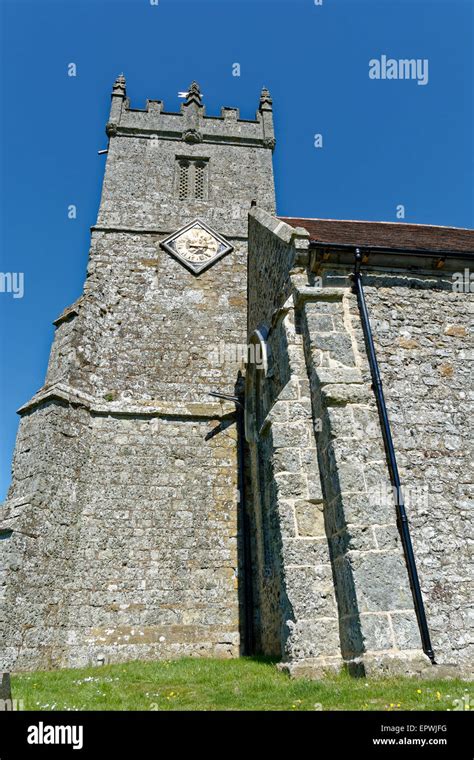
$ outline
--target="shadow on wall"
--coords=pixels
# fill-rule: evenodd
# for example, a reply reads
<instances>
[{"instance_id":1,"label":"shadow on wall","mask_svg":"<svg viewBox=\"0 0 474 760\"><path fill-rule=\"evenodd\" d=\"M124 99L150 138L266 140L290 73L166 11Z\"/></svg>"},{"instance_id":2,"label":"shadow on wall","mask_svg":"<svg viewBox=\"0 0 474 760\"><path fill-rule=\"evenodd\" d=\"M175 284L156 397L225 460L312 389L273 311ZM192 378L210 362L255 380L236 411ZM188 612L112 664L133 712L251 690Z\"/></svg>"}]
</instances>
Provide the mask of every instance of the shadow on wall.
<instances>
[{"instance_id":1,"label":"shadow on wall","mask_svg":"<svg viewBox=\"0 0 474 760\"><path fill-rule=\"evenodd\" d=\"M280 514L278 503L276 482L274 475L272 454L274 445L272 425L266 425L261 432L258 445L252 453L254 460L253 514L255 525L254 532L256 537L253 564L258 595L259 622L257 640L257 651L273 656L284 657L287 640L290 634L289 623L295 622L295 615L287 594L283 561L283 552L282 535L286 532L282 522L286 517Z\"/></svg>"},{"instance_id":2,"label":"shadow on wall","mask_svg":"<svg viewBox=\"0 0 474 760\"><path fill-rule=\"evenodd\" d=\"M251 337L250 342L255 341L261 350L252 354L256 361L250 361L247 367L246 386L246 446L248 466L247 471L250 482L248 493L249 534L251 538L252 578L254 617L254 651L280 658L284 656L291 625L296 619L286 590L284 569L282 536L287 532L289 526L283 524L287 516L281 513L278 497L274 465L275 442L269 414L278 398L279 391L286 386L291 377L289 365L285 362L268 367L268 361L273 352L266 342L269 332L268 327L260 326ZM288 349L284 332L273 327L269 340L284 341L285 345L279 345L277 356L288 357Z\"/></svg>"},{"instance_id":3,"label":"shadow on wall","mask_svg":"<svg viewBox=\"0 0 474 760\"><path fill-rule=\"evenodd\" d=\"M245 437L244 408L244 379L240 369L235 380L233 397L226 396L227 400L235 399L235 413L220 420L219 424L207 433L204 440L208 441L218 435L223 434L230 428L236 428L237 458L237 492L238 496L237 515L237 564L239 620L240 646L240 656L253 656L256 647L255 640L257 618L255 606L255 597L253 564L252 560L253 554L251 528L251 518L247 496L251 490L251 480L249 463L249 450Z\"/></svg>"},{"instance_id":4,"label":"shadow on wall","mask_svg":"<svg viewBox=\"0 0 474 760\"><path fill-rule=\"evenodd\" d=\"M328 478L320 477L324 502L324 519L338 612L341 653L344 660L350 660L361 656L365 652L354 580L350 562L344 554L350 542L350 535L342 507L341 490L335 458L330 444L323 450L316 435L319 467L321 473L328 473ZM352 676L365 676L364 665L360 664L349 664L348 669ZM330 433L330 421L327 412L322 411L322 426Z\"/></svg>"}]
</instances>

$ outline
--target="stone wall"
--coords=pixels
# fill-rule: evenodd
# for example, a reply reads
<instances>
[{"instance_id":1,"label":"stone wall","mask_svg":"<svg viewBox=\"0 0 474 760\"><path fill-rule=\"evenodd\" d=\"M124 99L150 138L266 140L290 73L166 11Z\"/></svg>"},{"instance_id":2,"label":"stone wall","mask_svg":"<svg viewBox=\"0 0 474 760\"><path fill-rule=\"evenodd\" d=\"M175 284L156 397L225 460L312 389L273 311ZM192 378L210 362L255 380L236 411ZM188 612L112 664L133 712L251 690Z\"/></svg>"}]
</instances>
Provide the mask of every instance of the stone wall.
<instances>
[{"instance_id":1,"label":"stone wall","mask_svg":"<svg viewBox=\"0 0 474 760\"><path fill-rule=\"evenodd\" d=\"M42 401L22 418L14 466L14 482L2 523L4 537L0 544L1 565L7 572L2 609L2 667L20 669L78 666L102 662L185 654L235 656L240 652L239 565L237 541L236 430L230 413L224 434L212 436L223 410L217 410L194 407L194 416L175 414L112 413L61 399Z\"/></svg>"},{"instance_id":2,"label":"stone wall","mask_svg":"<svg viewBox=\"0 0 474 760\"><path fill-rule=\"evenodd\" d=\"M413 542L435 653L440 662L458 662L467 666L474 660L472 530L473 463L474 459L472 430L473 354L473 321L474 307L472 294L453 292L451 273L399 277L376 274L367 277L366 296L372 324L401 477L406 495Z\"/></svg>"},{"instance_id":3,"label":"stone wall","mask_svg":"<svg viewBox=\"0 0 474 760\"><path fill-rule=\"evenodd\" d=\"M47 377L47 384L61 381L81 391L112 402L132 399L146 408L153 400L189 402L206 402L210 389L233 393L238 371L237 364L221 360L220 344L245 345L246 297L246 241L233 241L235 249L198 278L159 247L160 235L102 232L93 232L88 273L83 295L76 307L76 314L62 321L58 327Z\"/></svg>"},{"instance_id":4,"label":"stone wall","mask_svg":"<svg viewBox=\"0 0 474 760\"><path fill-rule=\"evenodd\" d=\"M74 563L79 541L78 530L81 508L81 474L87 461L90 438L90 417L85 409L57 400L49 400L24 415L20 424L13 466L13 480L7 503L2 512L1 530L5 532L0 544L0 566L3 570L2 595L0 599L0 670L35 667L50 668L64 662L64 652L67 647L70 589L74 579Z\"/></svg>"},{"instance_id":5,"label":"stone wall","mask_svg":"<svg viewBox=\"0 0 474 760\"><path fill-rule=\"evenodd\" d=\"M326 533L333 563L334 581L338 605L341 654L356 672L361 665L366 673L381 668L409 668L418 660L419 636L403 554L395 522L395 510L391 495L384 449L374 397L370 387L365 349L359 350L355 339L360 323L358 312L349 313L356 301L349 288L323 287L313 294L303 288L302 304L307 363L311 384L314 418L321 420L316 437L320 466L322 491L324 495Z\"/></svg>"},{"instance_id":6,"label":"stone wall","mask_svg":"<svg viewBox=\"0 0 474 760\"><path fill-rule=\"evenodd\" d=\"M247 238L247 213L252 200L270 211L274 210L275 204L272 175L272 151L261 147L249 146L237 141L233 144L200 143L196 145L189 145L180 141L121 134L111 137L97 226L103 227L152 230L171 233L196 217L202 218L225 236ZM177 190L178 161L180 157L203 159L206 163L208 194L207 200L180 199Z\"/></svg>"},{"instance_id":7,"label":"stone wall","mask_svg":"<svg viewBox=\"0 0 474 760\"><path fill-rule=\"evenodd\" d=\"M164 657L191 654L235 657L240 651L239 626L235 425L229 426L225 435L205 440L216 424L206 419L94 415L92 441L87 465L83 473L84 493L77 552L74 557L74 579L70 587L69 606L70 651L67 659L75 665L85 665L93 657L107 661Z\"/></svg>"},{"instance_id":8,"label":"stone wall","mask_svg":"<svg viewBox=\"0 0 474 760\"><path fill-rule=\"evenodd\" d=\"M265 629L265 613L275 634L269 643L263 635L260 646L274 652L279 647L291 672L316 674L345 662L352 672L430 672L429 660L423 655L405 561L396 524L396 512L356 299L351 290L351 265L314 258L303 229L294 229L258 209L251 213L251 247L249 257L249 335L263 324L269 358L266 370L249 367L247 382L248 417L260 420L254 429L247 425L254 474L263 455L270 484L265 501L254 492L253 502L255 545L265 544L265 530L280 560L273 565L272 588L279 590L269 614L261 602L261 626ZM469 577L467 504L469 447L467 418L470 389L468 296L452 293L450 273L400 272L400 268L371 270L364 266L368 300L395 439L420 576L437 662L469 666ZM262 600L266 598L267 579L261 569L257 575ZM265 567L256 549L256 567Z\"/></svg>"}]
</instances>

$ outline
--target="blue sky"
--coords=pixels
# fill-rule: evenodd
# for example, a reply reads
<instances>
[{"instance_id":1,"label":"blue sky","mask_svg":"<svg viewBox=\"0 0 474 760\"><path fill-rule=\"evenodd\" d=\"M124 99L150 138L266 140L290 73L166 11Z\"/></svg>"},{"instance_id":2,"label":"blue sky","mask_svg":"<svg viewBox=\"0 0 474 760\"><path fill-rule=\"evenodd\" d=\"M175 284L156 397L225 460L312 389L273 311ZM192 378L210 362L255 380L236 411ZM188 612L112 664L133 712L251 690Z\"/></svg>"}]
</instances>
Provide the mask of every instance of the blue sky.
<instances>
[{"instance_id":1,"label":"blue sky","mask_svg":"<svg viewBox=\"0 0 474 760\"><path fill-rule=\"evenodd\" d=\"M274 158L278 213L284 215L396 221L397 205L405 205L405 222L473 227L473 3L469 0L373 0L324 0L320 7L310 0L160 0L157 6L146 0L68 0L45 1L1 0L1 272L24 272L24 298L13 298L11 293L0 293L1 398L0 500L7 489L18 418L15 410L35 393L43 384L53 333L52 320L81 294L89 246L89 228L96 220L105 157L96 155L107 143L104 128L108 115L112 82L121 70L126 74L128 94L134 107L144 107L146 98L164 100L167 111L180 109L177 94L195 78L201 85L208 114L218 114L222 105L239 106L243 118L254 118L262 85L269 87L273 96L277 142ZM411 80L370 80L369 60L383 56L429 60L429 82L424 87ZM314 148L314 134L323 134L323 149ZM68 219L67 207L76 204L77 219ZM78 67L75 79L66 74L71 61ZM241 77L232 77L232 64L241 65Z\"/></svg>"}]
</instances>

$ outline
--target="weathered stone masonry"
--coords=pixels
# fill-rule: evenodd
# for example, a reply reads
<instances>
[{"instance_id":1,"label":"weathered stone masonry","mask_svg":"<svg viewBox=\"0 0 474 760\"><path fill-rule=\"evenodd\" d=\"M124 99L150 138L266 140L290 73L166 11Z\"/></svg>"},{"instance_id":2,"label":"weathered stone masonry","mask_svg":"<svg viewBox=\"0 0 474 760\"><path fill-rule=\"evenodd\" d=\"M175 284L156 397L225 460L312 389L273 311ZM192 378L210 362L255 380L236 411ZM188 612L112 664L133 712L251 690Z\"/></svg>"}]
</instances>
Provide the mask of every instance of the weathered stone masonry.
<instances>
[{"instance_id":1,"label":"weathered stone masonry","mask_svg":"<svg viewBox=\"0 0 474 760\"><path fill-rule=\"evenodd\" d=\"M13 468L13 481L1 518L0 565L3 569L0 641L0 669L22 669L84 665L97 662L190 654L236 656L241 650L241 576L239 542L235 405L210 400L209 391L235 392L238 366L208 359L216 345L246 343L246 282L247 214L252 200L274 212L274 194L271 153L274 145L270 94L264 89L255 121L240 120L237 109L223 109L220 117L206 117L198 86L192 86L179 114L166 113L160 101L148 101L145 111L130 108L122 76L114 85L108 134L110 139L100 209L92 235L87 277L82 297L59 317L44 388L23 408ZM234 249L197 277L159 247L163 238L198 217L224 235Z\"/></svg>"},{"instance_id":2,"label":"weathered stone masonry","mask_svg":"<svg viewBox=\"0 0 474 760\"><path fill-rule=\"evenodd\" d=\"M256 565L257 620L263 648L282 655L291 673L316 675L345 662L353 673L391 671L411 673L430 670L429 660L423 655L403 553L395 520L395 509L356 299L351 290L351 259L338 260L336 244L332 256L316 254L303 227L292 227L257 208L251 212L249 231L249 337L262 342L268 355L265 367L250 367L247 376L247 436L250 444L254 486L253 501ZM437 661L442 664L458 663L466 674L472 663L471 585L472 569L469 549L468 494L472 484L472 443L467 416L472 412L472 341L469 336L473 296L452 292L452 271L432 272L432 259L410 269L394 257L388 266L365 267L364 278L404 486L414 497L408 501L415 550ZM264 461L265 489L258 487ZM265 553L265 543L272 545L270 562Z\"/></svg>"},{"instance_id":3,"label":"weathered stone masonry","mask_svg":"<svg viewBox=\"0 0 474 760\"><path fill-rule=\"evenodd\" d=\"M473 251L473 231L402 224L279 219L274 215L272 101L264 88L255 120L241 120L237 109L223 108L219 117L206 116L199 87L193 82L179 113L166 113L162 101L148 101L145 110L131 109L122 75L114 84L108 132L109 147L97 224L93 227L86 282L81 297L58 317L45 384L22 409L9 495L0 515L0 670L46 668L182 655L239 656L245 636L244 587L251 581L254 650L278 656L291 674L315 676L346 666L354 675L390 672L435 674L422 649L401 543L358 307L351 285L355 246L362 246L364 284L406 501L426 611L437 661L467 675L472 665L472 523L468 511L472 503L472 293L453 290L453 272L465 265L438 250ZM210 399L210 391L235 396L245 381L245 479L250 536L243 537L235 403ZM236 359L247 342L251 348L243 379ZM205 226L197 236L183 237L194 224ZM252 562L242 562L249 541ZM176 234L183 247L169 248ZM201 234L212 239L206 251ZM419 256L401 256L413 248Z\"/></svg>"}]
</instances>

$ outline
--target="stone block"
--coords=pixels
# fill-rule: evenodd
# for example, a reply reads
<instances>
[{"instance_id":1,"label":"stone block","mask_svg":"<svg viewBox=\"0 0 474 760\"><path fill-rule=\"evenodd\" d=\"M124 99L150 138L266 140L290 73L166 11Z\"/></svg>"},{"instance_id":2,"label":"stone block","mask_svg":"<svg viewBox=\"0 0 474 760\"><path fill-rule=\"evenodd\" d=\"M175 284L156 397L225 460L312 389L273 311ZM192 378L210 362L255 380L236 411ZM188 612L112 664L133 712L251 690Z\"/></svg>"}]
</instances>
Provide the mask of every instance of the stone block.
<instances>
[{"instance_id":1,"label":"stone block","mask_svg":"<svg viewBox=\"0 0 474 760\"><path fill-rule=\"evenodd\" d=\"M395 644L390 623L390 619L389 615L384 613L371 615L367 614L361 614L359 620L363 644L366 651L376 651L389 650L394 648Z\"/></svg>"},{"instance_id":2,"label":"stone block","mask_svg":"<svg viewBox=\"0 0 474 760\"><path fill-rule=\"evenodd\" d=\"M315 567L286 567L285 574L286 593L296 620L309 618L317 616L335 616L336 611L334 595L334 587L332 577L331 565L329 563Z\"/></svg>"},{"instance_id":3,"label":"stone block","mask_svg":"<svg viewBox=\"0 0 474 760\"><path fill-rule=\"evenodd\" d=\"M298 531L298 535L303 536L325 536L324 506L322 502L316 503L306 500L299 500L295 502L295 511Z\"/></svg>"},{"instance_id":4,"label":"stone block","mask_svg":"<svg viewBox=\"0 0 474 760\"><path fill-rule=\"evenodd\" d=\"M394 633L396 647L401 650L407 650L421 648L421 639L415 612L414 610L410 612L394 612L390 613L391 620Z\"/></svg>"},{"instance_id":5,"label":"stone block","mask_svg":"<svg viewBox=\"0 0 474 760\"><path fill-rule=\"evenodd\" d=\"M346 334L342 333L319 333L312 336L316 349L329 352L331 359L343 365L352 367L355 366L355 361L350 337Z\"/></svg>"},{"instance_id":6,"label":"stone block","mask_svg":"<svg viewBox=\"0 0 474 760\"><path fill-rule=\"evenodd\" d=\"M377 612L412 609L413 604L405 562L402 555L385 552L357 552L349 554L349 562L356 591L358 608L360 612Z\"/></svg>"},{"instance_id":7,"label":"stone block","mask_svg":"<svg viewBox=\"0 0 474 760\"><path fill-rule=\"evenodd\" d=\"M325 536L317 538L305 538L300 537L283 539L282 546L282 553L285 566L291 565L304 566L312 566L319 565L330 562L328 543Z\"/></svg>"}]
</instances>

